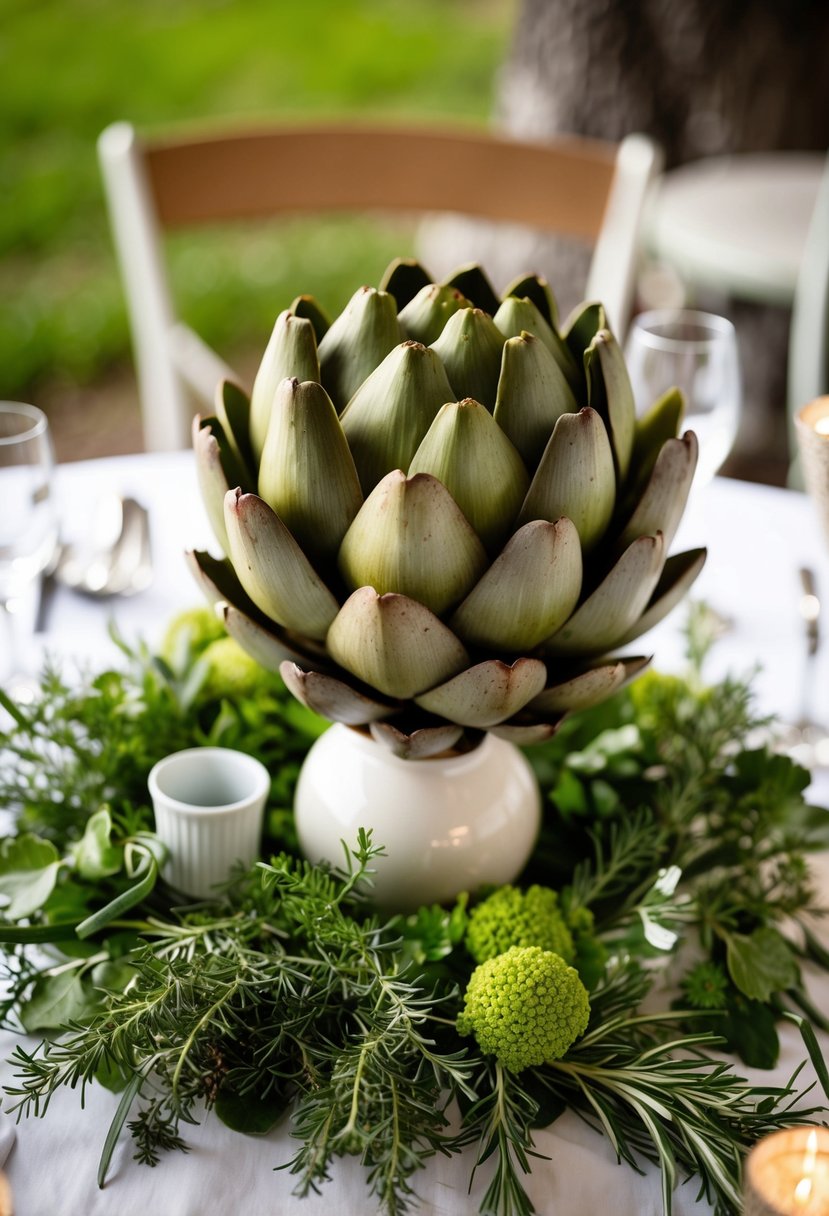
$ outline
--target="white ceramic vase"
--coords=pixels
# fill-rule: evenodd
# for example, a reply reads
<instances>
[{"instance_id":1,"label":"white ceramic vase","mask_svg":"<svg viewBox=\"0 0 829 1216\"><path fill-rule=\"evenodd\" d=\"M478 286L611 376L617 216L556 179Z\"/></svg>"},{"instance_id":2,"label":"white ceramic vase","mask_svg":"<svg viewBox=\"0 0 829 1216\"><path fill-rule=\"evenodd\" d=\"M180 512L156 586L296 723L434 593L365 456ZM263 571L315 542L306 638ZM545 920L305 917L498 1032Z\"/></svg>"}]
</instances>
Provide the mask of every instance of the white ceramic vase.
<instances>
[{"instance_id":1,"label":"white ceramic vase","mask_svg":"<svg viewBox=\"0 0 829 1216\"><path fill-rule=\"evenodd\" d=\"M353 849L359 828L372 829L374 842L384 846L387 855L376 860L374 898L384 909L406 911L425 903L444 902L487 883L502 884L516 879L533 849L540 823L540 795L533 771L523 754L511 744L487 734L477 748L465 755L405 761L357 730L337 723L314 743L301 770L295 801L296 824L301 848L308 859L344 865L343 840Z\"/></svg>"}]
</instances>

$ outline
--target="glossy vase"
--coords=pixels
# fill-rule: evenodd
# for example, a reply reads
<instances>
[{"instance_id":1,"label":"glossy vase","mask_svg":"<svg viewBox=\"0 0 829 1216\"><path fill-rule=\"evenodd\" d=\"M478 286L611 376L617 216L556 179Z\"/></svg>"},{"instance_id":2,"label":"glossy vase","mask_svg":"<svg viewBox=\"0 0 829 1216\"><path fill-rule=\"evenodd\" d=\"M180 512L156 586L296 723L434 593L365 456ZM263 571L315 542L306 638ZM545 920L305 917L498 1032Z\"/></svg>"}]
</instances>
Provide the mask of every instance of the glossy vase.
<instances>
[{"instance_id":1,"label":"glossy vase","mask_svg":"<svg viewBox=\"0 0 829 1216\"><path fill-rule=\"evenodd\" d=\"M344 860L342 840L354 848L359 827L373 830L373 841L384 846L387 855L376 860L374 899L384 909L406 911L422 904L449 901L462 891L513 881L522 870L534 846L540 824L540 795L533 771L523 754L513 745L490 734L470 753L422 760L402 760L361 732L343 725L333 725L312 747L300 773L295 802L296 824L302 851L312 861L326 860L341 867Z\"/></svg>"}]
</instances>

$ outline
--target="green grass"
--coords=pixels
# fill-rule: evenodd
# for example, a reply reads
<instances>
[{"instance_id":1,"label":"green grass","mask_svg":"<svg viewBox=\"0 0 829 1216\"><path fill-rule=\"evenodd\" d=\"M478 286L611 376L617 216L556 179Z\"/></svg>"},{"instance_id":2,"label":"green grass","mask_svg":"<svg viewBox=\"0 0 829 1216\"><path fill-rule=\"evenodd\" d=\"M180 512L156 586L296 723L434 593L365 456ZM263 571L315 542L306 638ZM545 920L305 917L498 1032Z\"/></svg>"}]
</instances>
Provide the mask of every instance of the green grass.
<instances>
[{"instance_id":1,"label":"green grass","mask_svg":"<svg viewBox=\"0 0 829 1216\"><path fill-rule=\"evenodd\" d=\"M496 69L507 47L513 0L89 0L5 0L0 56L0 146L3 150L3 202L0 206L0 396L25 395L50 377L88 382L129 352L128 329L108 231L95 154L95 138L107 123L126 118L147 132L213 117L223 120L361 114L484 119L491 113ZM261 345L275 315L298 291L314 291L332 311L340 307L353 286L375 279L408 235L363 221L332 220L322 224L296 223L176 239L171 245L174 288L182 313L223 351L244 343Z\"/></svg>"}]
</instances>

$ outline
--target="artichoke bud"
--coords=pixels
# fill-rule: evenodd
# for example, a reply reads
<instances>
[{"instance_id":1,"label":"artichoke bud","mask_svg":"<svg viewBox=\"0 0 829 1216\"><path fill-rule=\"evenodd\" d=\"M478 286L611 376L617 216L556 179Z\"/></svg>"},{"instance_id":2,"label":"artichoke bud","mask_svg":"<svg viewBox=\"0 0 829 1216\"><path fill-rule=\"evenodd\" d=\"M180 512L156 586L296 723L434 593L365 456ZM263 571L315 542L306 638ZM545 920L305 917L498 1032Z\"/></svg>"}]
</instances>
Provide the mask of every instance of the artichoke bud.
<instances>
[{"instance_id":1,"label":"artichoke bud","mask_svg":"<svg viewBox=\"0 0 829 1216\"><path fill-rule=\"evenodd\" d=\"M515 296L508 296L503 301L493 318L494 323L506 338L516 337L525 331L539 338L555 357L557 349L561 344L561 339L555 334L534 303L528 298L519 298Z\"/></svg>"},{"instance_id":2,"label":"artichoke bud","mask_svg":"<svg viewBox=\"0 0 829 1216\"><path fill-rule=\"evenodd\" d=\"M521 457L487 410L477 401L468 398L458 402L445 404L437 415L409 466L409 476L428 472L445 486L489 551L498 550L509 531L526 493L529 479Z\"/></svg>"},{"instance_id":3,"label":"artichoke bud","mask_svg":"<svg viewBox=\"0 0 829 1216\"><path fill-rule=\"evenodd\" d=\"M253 452L257 461L261 458L273 404L278 386L285 378L294 376L301 381L319 380L320 371L314 327L310 320L298 317L287 310L279 314L254 382L250 410L250 435Z\"/></svg>"},{"instance_id":4,"label":"artichoke bud","mask_svg":"<svg viewBox=\"0 0 829 1216\"><path fill-rule=\"evenodd\" d=\"M478 308L463 308L453 314L446 323L442 333L432 346L444 365L456 399L469 397L481 402L490 411L494 408L502 354L505 338L490 316Z\"/></svg>"},{"instance_id":5,"label":"artichoke bud","mask_svg":"<svg viewBox=\"0 0 829 1216\"><path fill-rule=\"evenodd\" d=\"M379 596L373 588L366 586L355 591L345 603L328 631L326 642L328 651L339 665L376 690L394 698L409 699L452 677L468 666L469 656L459 640L426 606L403 595L391 594Z\"/></svg>"},{"instance_id":6,"label":"artichoke bud","mask_svg":"<svg viewBox=\"0 0 829 1216\"><path fill-rule=\"evenodd\" d=\"M439 409L453 394L442 363L434 351L415 341L407 341L395 347L357 390L339 419L355 463L364 494L368 493L392 469L406 469Z\"/></svg>"},{"instance_id":7,"label":"artichoke bud","mask_svg":"<svg viewBox=\"0 0 829 1216\"><path fill-rule=\"evenodd\" d=\"M457 269L453 274L444 280L445 285L457 289L471 302L473 306L493 316L498 309L499 301L490 281L480 266L473 263Z\"/></svg>"},{"instance_id":8,"label":"artichoke bud","mask_svg":"<svg viewBox=\"0 0 829 1216\"><path fill-rule=\"evenodd\" d=\"M392 295L395 299L398 312L405 308L421 289L430 285L432 281L427 271L413 258L396 258L385 270L378 289Z\"/></svg>"},{"instance_id":9,"label":"artichoke bud","mask_svg":"<svg viewBox=\"0 0 829 1216\"><path fill-rule=\"evenodd\" d=\"M225 379L217 384L214 401L216 416L221 424L228 442L239 464L244 484L253 484L252 469L257 467L250 441L250 415L251 403L245 391L233 381Z\"/></svg>"},{"instance_id":10,"label":"artichoke bud","mask_svg":"<svg viewBox=\"0 0 829 1216\"><path fill-rule=\"evenodd\" d=\"M321 380L338 411L342 410L359 386L403 337L397 318L395 297L385 292L379 292L371 287L362 287L352 297L345 309L332 324L319 345Z\"/></svg>"},{"instance_id":11,"label":"artichoke bud","mask_svg":"<svg viewBox=\"0 0 829 1216\"><path fill-rule=\"evenodd\" d=\"M571 519L577 528L583 550L588 553L602 537L612 517L616 501L616 479L611 446L604 423L596 411L587 407L575 414L564 414L559 418L539 464L520 513L519 522L523 523L536 519L554 520L562 516Z\"/></svg>"},{"instance_id":12,"label":"artichoke bud","mask_svg":"<svg viewBox=\"0 0 829 1216\"><path fill-rule=\"evenodd\" d=\"M520 299L526 298L532 301L550 327L556 330L558 325L558 310L556 300L546 279L540 275L531 274L519 278L509 285L504 293L505 297L514 296Z\"/></svg>"},{"instance_id":13,"label":"artichoke bud","mask_svg":"<svg viewBox=\"0 0 829 1216\"><path fill-rule=\"evenodd\" d=\"M583 360L584 354L599 331L608 327L603 306L597 302L585 302L576 306L565 321L561 331L561 335L574 360L579 372L583 372Z\"/></svg>"},{"instance_id":14,"label":"artichoke bud","mask_svg":"<svg viewBox=\"0 0 829 1216\"><path fill-rule=\"evenodd\" d=\"M536 467L559 417L564 413L578 411L578 404L559 366L541 339L529 332L507 340L503 349L501 371L497 391L494 419L520 453L529 470Z\"/></svg>"},{"instance_id":15,"label":"artichoke bud","mask_svg":"<svg viewBox=\"0 0 829 1216\"><path fill-rule=\"evenodd\" d=\"M283 627L314 639L323 639L337 612L337 601L316 573L286 526L266 503L255 494L244 494L238 489L229 491L225 498L225 524L229 545L229 555L242 587L259 610Z\"/></svg>"},{"instance_id":16,"label":"artichoke bud","mask_svg":"<svg viewBox=\"0 0 829 1216\"><path fill-rule=\"evenodd\" d=\"M453 615L449 625L465 643L480 648L490 648L498 652L520 653L533 649L565 623L578 601L582 584L582 555L577 531L570 519L562 518L553 523L534 521L523 526L510 539L502 552Z\"/></svg>"},{"instance_id":17,"label":"artichoke bud","mask_svg":"<svg viewBox=\"0 0 829 1216\"><path fill-rule=\"evenodd\" d=\"M488 565L485 550L466 518L444 486L432 476L420 474L409 479L398 469L385 477L366 500L345 536L340 550L339 565L346 584L353 589L369 585L379 593L398 592L422 603L439 615L456 605L475 583Z\"/></svg>"},{"instance_id":18,"label":"artichoke bud","mask_svg":"<svg viewBox=\"0 0 829 1216\"><path fill-rule=\"evenodd\" d=\"M214 418L195 416L192 425L192 438L195 455L197 478L200 491L212 529L224 552L228 553L228 544L224 521L224 498L230 488L230 481L238 485L238 477L232 476L236 463L220 423Z\"/></svg>"},{"instance_id":19,"label":"artichoke bud","mask_svg":"<svg viewBox=\"0 0 829 1216\"><path fill-rule=\"evenodd\" d=\"M316 342L320 342L330 327L331 321L315 297L305 294L297 297L293 300L289 308L290 313L300 319L306 319L310 321L314 330Z\"/></svg>"},{"instance_id":20,"label":"artichoke bud","mask_svg":"<svg viewBox=\"0 0 829 1216\"><path fill-rule=\"evenodd\" d=\"M442 332L449 317L461 309L471 307L470 303L457 289L444 285L430 284L422 289L399 313L398 319L402 329L407 337L427 345L436 341Z\"/></svg>"},{"instance_id":21,"label":"artichoke bud","mask_svg":"<svg viewBox=\"0 0 829 1216\"><path fill-rule=\"evenodd\" d=\"M347 442L332 402L320 384L312 381L301 383L296 378L283 380L277 390L259 470L259 493L309 554L324 561L333 556L362 502L359 480Z\"/></svg>"},{"instance_id":22,"label":"artichoke bud","mask_svg":"<svg viewBox=\"0 0 829 1216\"><path fill-rule=\"evenodd\" d=\"M639 488L649 479L658 456L665 441L678 435L685 407L685 400L681 391L675 387L665 392L636 423L633 444L632 463L636 473L636 483Z\"/></svg>"},{"instance_id":23,"label":"artichoke bud","mask_svg":"<svg viewBox=\"0 0 829 1216\"><path fill-rule=\"evenodd\" d=\"M619 344L609 330L603 328L594 337L584 356L584 362L588 385L588 404L602 416L609 432L620 486L624 485L630 465L636 422L635 402L625 361Z\"/></svg>"}]
</instances>

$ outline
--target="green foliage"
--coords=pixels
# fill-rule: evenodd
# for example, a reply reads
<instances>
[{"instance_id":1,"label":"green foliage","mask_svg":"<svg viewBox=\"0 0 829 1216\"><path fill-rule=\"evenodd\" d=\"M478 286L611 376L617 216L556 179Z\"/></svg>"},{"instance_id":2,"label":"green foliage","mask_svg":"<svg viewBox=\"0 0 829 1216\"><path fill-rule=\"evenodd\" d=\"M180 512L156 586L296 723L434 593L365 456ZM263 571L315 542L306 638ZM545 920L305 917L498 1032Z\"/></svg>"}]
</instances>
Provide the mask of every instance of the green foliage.
<instances>
[{"instance_id":1,"label":"green foliage","mask_svg":"<svg viewBox=\"0 0 829 1216\"><path fill-rule=\"evenodd\" d=\"M320 0L313 6L274 5L262 0L206 7L189 0L171 7L162 0L141 4L48 1L34 5L12 0L4 6L4 38L0 58L4 100L0 128L4 156L4 189L11 204L0 213L0 356L4 394L13 396L47 375L87 381L129 350L126 317L109 238L94 143L103 126L123 117L147 131L216 118L250 124L266 115L294 119L360 113L437 114L484 119L490 112L495 70L503 52L512 14L508 3L477 7L427 0L402 15L398 0ZM335 309L345 303L353 283L374 266L377 277L400 243L399 233L379 234L369 221L293 222L280 228L259 226L240 233L213 232L171 241L174 288L185 316L218 348L227 351L243 342L262 347L277 312L293 298L301 267L305 286Z\"/></svg>"},{"instance_id":2,"label":"green foliage","mask_svg":"<svg viewBox=\"0 0 829 1216\"><path fill-rule=\"evenodd\" d=\"M534 885L523 891L508 885L499 888L474 908L470 915L466 936L466 945L476 962L482 963L514 946L534 946L559 954L567 963L572 963L574 956L573 937L560 911L558 895L554 890Z\"/></svg>"}]
</instances>

